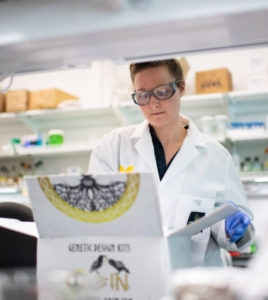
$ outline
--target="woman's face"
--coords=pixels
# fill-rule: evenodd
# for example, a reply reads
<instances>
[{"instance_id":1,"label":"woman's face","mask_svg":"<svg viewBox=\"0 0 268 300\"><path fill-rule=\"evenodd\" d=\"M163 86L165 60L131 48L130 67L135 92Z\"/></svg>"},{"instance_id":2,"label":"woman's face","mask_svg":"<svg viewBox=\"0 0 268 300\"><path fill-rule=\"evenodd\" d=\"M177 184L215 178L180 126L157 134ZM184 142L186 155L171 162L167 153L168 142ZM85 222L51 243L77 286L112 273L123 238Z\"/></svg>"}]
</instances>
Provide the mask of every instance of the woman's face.
<instances>
[{"instance_id":1,"label":"woman's face","mask_svg":"<svg viewBox=\"0 0 268 300\"><path fill-rule=\"evenodd\" d=\"M140 106L141 111L150 124L154 127L164 127L177 122L179 118L180 106L180 98L181 94L184 90L184 84L185 83L181 82L181 88L176 87L176 91L174 95L170 98L166 100L159 100L152 95L148 104L144 106ZM175 77L174 79L169 72L168 68L165 66L161 66L143 70L139 72L135 75L133 84L136 91L147 91L151 90L160 85L170 83L175 81Z\"/></svg>"}]
</instances>

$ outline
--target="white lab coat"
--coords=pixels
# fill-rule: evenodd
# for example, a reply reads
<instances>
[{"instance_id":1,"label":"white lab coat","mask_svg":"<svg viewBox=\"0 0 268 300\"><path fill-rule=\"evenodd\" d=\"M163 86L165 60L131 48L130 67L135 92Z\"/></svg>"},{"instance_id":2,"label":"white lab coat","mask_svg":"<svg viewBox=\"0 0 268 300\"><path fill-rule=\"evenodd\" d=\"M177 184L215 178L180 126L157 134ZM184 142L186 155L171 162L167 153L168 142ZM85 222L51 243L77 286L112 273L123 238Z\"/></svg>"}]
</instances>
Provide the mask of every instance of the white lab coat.
<instances>
[{"instance_id":1,"label":"white lab coat","mask_svg":"<svg viewBox=\"0 0 268 300\"><path fill-rule=\"evenodd\" d=\"M205 137L190 120L183 118L184 122L189 124L186 137L180 150L169 167L161 182L159 179L152 141L147 120L139 124L117 129L104 136L94 150L90 159L89 172L93 173L104 172L117 172L120 168L134 167L133 172L151 171L157 181L162 216L164 226L170 229L178 229L186 225L191 211L195 211L209 213L229 200L234 202L252 218L252 213L248 207L244 191L238 173L235 168L231 157L227 150L216 142ZM226 237L224 220L191 237L191 245L192 257L189 266L203 265L210 266L218 266L223 264L220 252L220 247L230 251L237 251L250 245L253 240L253 234L250 230L238 244L230 243Z\"/></svg>"}]
</instances>

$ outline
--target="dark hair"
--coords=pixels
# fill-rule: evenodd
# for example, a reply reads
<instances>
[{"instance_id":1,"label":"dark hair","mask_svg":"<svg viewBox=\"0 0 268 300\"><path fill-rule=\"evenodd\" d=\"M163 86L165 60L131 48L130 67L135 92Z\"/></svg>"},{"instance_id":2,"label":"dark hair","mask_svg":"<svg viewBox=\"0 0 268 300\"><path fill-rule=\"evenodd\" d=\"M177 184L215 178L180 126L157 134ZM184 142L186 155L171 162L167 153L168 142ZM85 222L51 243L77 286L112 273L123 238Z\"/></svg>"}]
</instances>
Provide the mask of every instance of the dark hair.
<instances>
[{"instance_id":1,"label":"dark hair","mask_svg":"<svg viewBox=\"0 0 268 300\"><path fill-rule=\"evenodd\" d=\"M133 82L136 75L138 73L143 70L147 69L161 66L165 66L168 68L169 72L174 78L176 80L183 80L183 73L182 68L179 61L176 59L169 59L167 60L163 60L147 62L137 63L130 64L130 73L132 81Z\"/></svg>"}]
</instances>

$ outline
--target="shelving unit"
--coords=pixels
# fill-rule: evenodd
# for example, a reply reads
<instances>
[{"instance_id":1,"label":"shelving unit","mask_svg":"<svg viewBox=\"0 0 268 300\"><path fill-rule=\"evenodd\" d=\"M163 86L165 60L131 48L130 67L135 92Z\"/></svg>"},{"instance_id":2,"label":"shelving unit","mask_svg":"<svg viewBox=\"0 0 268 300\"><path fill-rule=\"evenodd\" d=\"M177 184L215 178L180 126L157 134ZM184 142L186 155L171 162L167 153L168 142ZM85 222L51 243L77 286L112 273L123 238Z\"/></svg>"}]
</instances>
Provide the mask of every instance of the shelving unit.
<instances>
[{"instance_id":1,"label":"shelving unit","mask_svg":"<svg viewBox=\"0 0 268 300\"><path fill-rule=\"evenodd\" d=\"M121 102L118 106L112 107L92 108L82 107L58 109L38 110L34 110L16 113L0 113L0 127L4 127L25 126L35 133L43 132L53 128L60 128L71 129L76 128L99 127L104 126L113 128L136 123L145 120L138 106L131 102ZM185 96L181 98L181 112L195 121L203 115L209 115L224 114L229 115L233 118L239 116L244 116L252 113L252 106L255 113L262 114L262 120L266 117L266 112L268 112L268 90L255 92L249 91L239 91L224 93ZM0 152L0 159L31 155L52 155L90 152L90 148L86 145L72 146L51 149L50 147L45 147L33 149L21 149L14 154L4 152ZM263 141L268 140L268 133L261 136L251 136L232 138L234 137L228 136L215 139L224 144L227 140L232 143ZM254 100L254 105L251 104Z\"/></svg>"},{"instance_id":2,"label":"shelving unit","mask_svg":"<svg viewBox=\"0 0 268 300\"><path fill-rule=\"evenodd\" d=\"M38 110L33 110L15 113L0 113L0 127L14 129L13 131L15 135L23 127L36 134L47 133L49 129L56 128L62 129L66 132L80 130L84 132L93 128L113 128L122 126L122 121L118 116L118 111L112 107L93 108L83 107L79 107L75 108L56 109ZM30 156L37 157L61 156L72 155L90 155L94 144L80 138L80 142L73 144L69 143L54 147L48 146L36 146L25 148L18 145L12 153L11 150L5 151L0 151L0 160L7 159L15 159Z\"/></svg>"},{"instance_id":3,"label":"shelving unit","mask_svg":"<svg viewBox=\"0 0 268 300\"><path fill-rule=\"evenodd\" d=\"M143 114L142 114L140 109L137 105L130 101L126 102L124 102L120 103L116 109L118 115L124 125L128 125L138 123L145 119L144 118Z\"/></svg>"},{"instance_id":4,"label":"shelving unit","mask_svg":"<svg viewBox=\"0 0 268 300\"><path fill-rule=\"evenodd\" d=\"M63 144L65 145L55 146L35 146L27 148L19 147L16 148L16 154L13 155L16 156L22 157L26 156L36 156L40 157L57 156L65 155L86 154L90 155L91 152L94 146L92 145L67 145Z\"/></svg>"},{"instance_id":5,"label":"shelving unit","mask_svg":"<svg viewBox=\"0 0 268 300\"><path fill-rule=\"evenodd\" d=\"M227 135L227 139L228 139L233 143L245 143L249 142L264 141L268 140L268 134L258 135L253 136L247 135L249 136L232 137Z\"/></svg>"},{"instance_id":6,"label":"shelving unit","mask_svg":"<svg viewBox=\"0 0 268 300\"><path fill-rule=\"evenodd\" d=\"M249 182L264 183L268 183L268 171L263 171L261 172L242 172L241 174L241 178L242 182Z\"/></svg>"},{"instance_id":7,"label":"shelving unit","mask_svg":"<svg viewBox=\"0 0 268 300\"><path fill-rule=\"evenodd\" d=\"M259 118L257 119L265 122L268 110L268 90L262 91L237 91L231 92L226 94L226 98L228 105L230 113L231 118L239 121L241 120Z\"/></svg>"},{"instance_id":8,"label":"shelving unit","mask_svg":"<svg viewBox=\"0 0 268 300\"><path fill-rule=\"evenodd\" d=\"M5 195L20 194L21 192L18 187L19 186L7 186L3 187L0 187L0 195Z\"/></svg>"},{"instance_id":9,"label":"shelving unit","mask_svg":"<svg viewBox=\"0 0 268 300\"><path fill-rule=\"evenodd\" d=\"M0 159L5 159L14 158L15 156L15 154L3 151L1 151L0 154Z\"/></svg>"},{"instance_id":10,"label":"shelving unit","mask_svg":"<svg viewBox=\"0 0 268 300\"><path fill-rule=\"evenodd\" d=\"M228 115L228 108L226 99L226 95L222 93L216 93L214 94L195 95L187 96L183 96L181 99L181 112L191 119L196 120L202 116L205 115L212 115L223 114Z\"/></svg>"},{"instance_id":11,"label":"shelving unit","mask_svg":"<svg viewBox=\"0 0 268 300\"><path fill-rule=\"evenodd\" d=\"M23 123L34 132L38 134L40 130L45 130L51 128L56 128L61 127L65 128L82 127L99 126L103 124L110 125L120 125L120 122L115 111L113 107L94 108L82 107L76 108L53 109L41 110L31 110L23 112L13 113L0 113L0 124L7 126L18 123L19 124ZM74 119L74 122L69 121Z\"/></svg>"},{"instance_id":12,"label":"shelving unit","mask_svg":"<svg viewBox=\"0 0 268 300\"><path fill-rule=\"evenodd\" d=\"M123 102L114 107L90 108L85 108L81 107L73 108L42 110L36 110L17 113L0 113L0 131L7 127L13 129L14 133L23 126L32 132L36 133L45 132L52 128L61 128L67 131L75 129L80 129L85 131L105 126L112 129L120 126L124 126L140 122L144 119L139 107L132 102ZM232 92L224 94L196 95L181 97L181 112L196 122L202 115L211 115L224 114L236 120L247 117L250 121L252 102L254 100L254 111L258 113L258 117L265 118L268 111L268 100L268 91L266 92ZM42 159L49 170L56 164L63 172L66 156L72 159L71 166L84 166L85 172L92 149L96 140L92 143L82 139L82 143L67 143L57 147L43 146L38 146L26 148L17 145L13 154L10 149L8 152L0 151L0 162L6 162L10 161L10 167L14 160L21 161L29 158L31 162ZM261 172L259 173L241 173L241 179L244 185L248 197L266 197L267 193L265 185L267 185L268 177L268 173ZM211 136L216 140L231 149L249 149L254 148L256 143L261 144L265 144L268 139L268 134L257 136L250 135L242 137L235 137L229 136L227 131L226 136ZM1 194L12 198L21 196L19 192L14 190L7 193L2 190ZM252 114L253 119L257 114Z\"/></svg>"}]
</instances>

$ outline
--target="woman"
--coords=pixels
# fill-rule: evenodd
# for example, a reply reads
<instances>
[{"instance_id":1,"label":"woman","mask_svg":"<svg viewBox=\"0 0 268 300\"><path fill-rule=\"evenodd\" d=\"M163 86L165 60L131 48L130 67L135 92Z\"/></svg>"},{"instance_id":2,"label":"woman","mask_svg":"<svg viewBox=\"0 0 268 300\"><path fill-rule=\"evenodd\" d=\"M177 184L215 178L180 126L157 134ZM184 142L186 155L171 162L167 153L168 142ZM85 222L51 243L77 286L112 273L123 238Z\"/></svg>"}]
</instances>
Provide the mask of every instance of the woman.
<instances>
[{"instance_id":1,"label":"woman","mask_svg":"<svg viewBox=\"0 0 268 300\"><path fill-rule=\"evenodd\" d=\"M180 99L184 92L185 84L181 67L176 59L144 63L130 64L130 71L135 91L132 95L133 100L140 108L146 120L140 124L118 129L104 136L92 154L89 172L115 172L125 170L132 170L136 172L149 171L153 173L157 183L164 226L170 229L177 229L201 217L229 201L243 209L234 215L191 237L192 259L190 265L205 265L209 266L222 265L220 253L220 247L232 251L238 251L248 246L252 241L253 236L252 225L249 226L251 213L247 205L243 188L229 153L219 144L205 137L190 120L180 114Z\"/></svg>"}]
</instances>

